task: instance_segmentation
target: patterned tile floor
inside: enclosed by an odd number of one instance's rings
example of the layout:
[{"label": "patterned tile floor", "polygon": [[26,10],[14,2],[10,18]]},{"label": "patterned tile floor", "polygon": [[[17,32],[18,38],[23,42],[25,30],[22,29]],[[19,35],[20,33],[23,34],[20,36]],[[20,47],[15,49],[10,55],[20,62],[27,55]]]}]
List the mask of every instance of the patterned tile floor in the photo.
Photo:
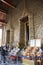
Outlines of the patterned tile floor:
[{"label": "patterned tile floor", "polygon": [[22,65],[22,63],[0,63],[0,65]]},{"label": "patterned tile floor", "polygon": [[18,62],[14,63],[13,61],[3,63],[3,60],[2,62],[1,60],[0,65],[22,65],[22,63]]},{"label": "patterned tile floor", "polygon": [[8,56],[6,62],[4,64],[3,61],[1,59],[1,55],[0,57],[0,65],[21,65],[23,64],[19,61],[16,61],[16,63],[10,59],[8,59]]}]

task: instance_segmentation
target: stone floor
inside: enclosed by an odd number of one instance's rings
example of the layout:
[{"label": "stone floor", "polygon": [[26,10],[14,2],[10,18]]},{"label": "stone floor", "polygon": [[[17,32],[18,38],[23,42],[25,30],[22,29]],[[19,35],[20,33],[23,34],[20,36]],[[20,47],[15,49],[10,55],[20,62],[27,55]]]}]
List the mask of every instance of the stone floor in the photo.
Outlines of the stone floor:
[{"label": "stone floor", "polygon": [[19,61],[17,60],[15,63],[12,59],[8,59],[8,56],[5,63],[4,63],[2,59],[1,61],[1,55],[0,57],[0,65],[21,65],[23,64]]},{"label": "stone floor", "polygon": [[0,65],[22,65],[22,63],[0,63]]}]

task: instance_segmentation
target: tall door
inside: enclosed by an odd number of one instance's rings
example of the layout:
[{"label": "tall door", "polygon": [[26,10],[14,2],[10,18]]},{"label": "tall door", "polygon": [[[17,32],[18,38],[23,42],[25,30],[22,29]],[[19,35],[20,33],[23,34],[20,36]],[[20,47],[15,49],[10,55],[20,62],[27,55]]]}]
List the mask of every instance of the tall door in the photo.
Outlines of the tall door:
[{"label": "tall door", "polygon": [[20,47],[24,48],[27,44],[28,46],[29,34],[29,26],[27,25],[28,21],[28,16],[23,17],[20,21],[20,45],[19,43]]},{"label": "tall door", "polygon": [[10,43],[10,30],[7,30],[7,41],[6,39],[7,43]]},{"label": "tall door", "polygon": [[23,48],[25,45],[25,23],[21,22],[20,23],[20,43],[19,44],[20,48]]}]

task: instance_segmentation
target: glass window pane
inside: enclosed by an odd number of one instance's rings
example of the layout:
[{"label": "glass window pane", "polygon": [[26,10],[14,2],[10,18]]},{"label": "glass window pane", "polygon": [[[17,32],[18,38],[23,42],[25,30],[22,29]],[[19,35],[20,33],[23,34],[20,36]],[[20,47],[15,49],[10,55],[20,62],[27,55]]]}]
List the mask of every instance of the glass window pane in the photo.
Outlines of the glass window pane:
[{"label": "glass window pane", "polygon": [[34,47],[35,45],[35,40],[33,39],[34,40],[30,40],[30,47]]},{"label": "glass window pane", "polygon": [[36,39],[36,47],[41,47],[41,39]]}]

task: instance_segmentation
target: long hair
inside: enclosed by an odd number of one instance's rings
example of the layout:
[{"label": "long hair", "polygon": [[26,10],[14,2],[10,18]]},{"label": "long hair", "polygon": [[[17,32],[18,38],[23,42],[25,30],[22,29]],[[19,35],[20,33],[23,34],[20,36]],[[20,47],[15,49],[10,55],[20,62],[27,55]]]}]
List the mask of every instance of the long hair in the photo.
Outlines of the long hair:
[{"label": "long hair", "polygon": [[41,48],[43,51],[43,45],[42,43]]}]

